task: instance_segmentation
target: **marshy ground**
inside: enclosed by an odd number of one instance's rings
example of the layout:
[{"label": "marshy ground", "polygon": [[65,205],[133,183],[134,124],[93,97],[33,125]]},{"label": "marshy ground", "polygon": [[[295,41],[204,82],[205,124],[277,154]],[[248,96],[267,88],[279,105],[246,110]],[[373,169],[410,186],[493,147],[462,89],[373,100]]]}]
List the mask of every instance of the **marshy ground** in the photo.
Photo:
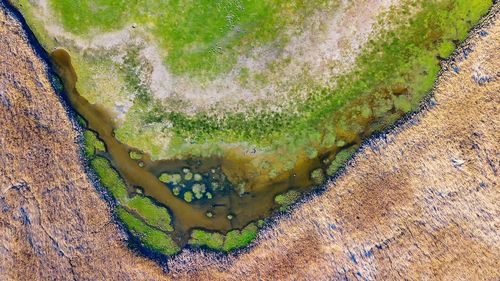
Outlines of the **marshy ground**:
[{"label": "marshy ground", "polygon": [[482,28],[476,30],[467,43],[448,63],[433,92],[433,100],[424,111],[384,137],[367,144],[336,182],[329,185],[325,192],[304,202],[262,234],[255,245],[246,252],[235,256],[222,257],[204,252],[187,250],[167,262],[170,272],[166,273],[154,262],[130,251],[125,242],[126,238],[114,223],[109,207],[89,180],[80,157],[80,147],[76,144],[78,133],[49,82],[46,67],[27,41],[21,25],[2,8],[0,15],[0,143],[2,148],[0,152],[0,247],[2,254],[0,265],[3,278],[7,280],[78,280],[123,279],[188,280],[209,278],[213,280],[270,279],[335,279],[350,278],[407,279],[496,280],[500,274],[498,270],[500,194],[498,190],[499,149],[498,118],[499,91],[498,56],[500,26],[497,3]]},{"label": "marshy ground", "polygon": [[404,115],[415,110],[432,87],[440,69],[439,61],[448,57],[491,5],[491,1],[307,1],[218,1],[157,4],[153,1],[140,4],[111,1],[94,2],[57,0],[45,1],[22,1],[11,1],[22,13],[44,49],[50,51],[55,71],[62,80],[62,86],[54,79],[54,85],[78,114],[77,119],[84,132],[85,159],[116,205],[116,214],[125,227],[145,248],[168,256],[177,253],[186,245],[228,251],[243,247],[256,238],[257,230],[271,214],[287,209],[304,192],[325,184],[328,176],[334,175],[368,137],[387,128]]}]

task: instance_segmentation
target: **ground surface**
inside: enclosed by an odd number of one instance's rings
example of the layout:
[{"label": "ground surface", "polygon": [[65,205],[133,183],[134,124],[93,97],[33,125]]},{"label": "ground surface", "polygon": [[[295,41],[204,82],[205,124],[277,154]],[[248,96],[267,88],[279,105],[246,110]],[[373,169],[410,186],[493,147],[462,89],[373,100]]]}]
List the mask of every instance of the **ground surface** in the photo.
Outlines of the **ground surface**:
[{"label": "ground surface", "polygon": [[20,26],[2,11],[0,15],[0,232],[0,275],[7,280],[137,280],[184,279],[188,280],[295,279],[319,280],[348,278],[411,279],[429,278],[455,280],[459,279],[498,280],[500,273],[500,193],[497,185],[499,164],[499,64],[499,43],[500,25],[497,18],[480,32],[476,33],[454,63],[449,64],[435,89],[435,104],[388,136],[367,145],[344,174],[321,195],[310,199],[261,235],[255,246],[245,253],[220,259],[206,253],[184,251],[181,255],[168,262],[170,273],[164,273],[157,264],[131,252],[125,243],[125,238],[111,221],[109,208],[92,185],[84,171],[76,142],[77,136],[60,102],[49,85],[44,66],[27,44]]}]

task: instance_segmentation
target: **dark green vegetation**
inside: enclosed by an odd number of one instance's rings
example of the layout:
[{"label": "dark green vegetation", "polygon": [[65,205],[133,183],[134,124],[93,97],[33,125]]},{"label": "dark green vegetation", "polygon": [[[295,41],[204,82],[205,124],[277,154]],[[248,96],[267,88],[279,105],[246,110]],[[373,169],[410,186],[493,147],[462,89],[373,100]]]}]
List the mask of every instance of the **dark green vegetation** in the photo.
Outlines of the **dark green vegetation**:
[{"label": "dark green vegetation", "polygon": [[179,246],[175,243],[169,235],[150,226],[131,214],[131,213],[118,206],[117,211],[118,218],[124,223],[127,228],[134,236],[138,238],[144,247],[165,255],[171,255],[175,254],[180,250]]}]

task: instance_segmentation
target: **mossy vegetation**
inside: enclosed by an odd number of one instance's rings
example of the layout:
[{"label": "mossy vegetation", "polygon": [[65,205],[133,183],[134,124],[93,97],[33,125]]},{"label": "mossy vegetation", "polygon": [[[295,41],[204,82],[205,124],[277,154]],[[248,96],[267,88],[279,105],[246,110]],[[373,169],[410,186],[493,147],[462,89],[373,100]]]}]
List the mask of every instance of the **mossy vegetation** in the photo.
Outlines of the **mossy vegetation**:
[{"label": "mossy vegetation", "polygon": [[298,26],[303,22],[306,16],[319,9],[324,10],[331,8],[335,2],[322,0],[304,1],[266,0],[262,1],[234,0],[171,1],[161,2],[151,0],[139,2],[105,0],[97,1],[75,0],[49,0],[50,5],[66,30],[79,35],[88,35],[97,30],[106,32],[132,26],[143,28],[153,33],[158,44],[169,54],[166,61],[175,74],[186,73],[212,75],[229,69],[237,60],[238,54],[249,48],[275,40],[285,41],[287,37],[280,38],[280,33],[285,27]]},{"label": "mossy vegetation", "polygon": [[127,201],[126,208],[134,212],[141,216],[147,224],[155,227],[165,231],[174,231],[171,225],[171,217],[166,208],[159,206],[155,205],[151,199],[137,195]]},{"label": "mossy vegetation", "polygon": [[326,171],[326,174],[330,176],[334,175],[348,160],[355,152],[358,148],[358,146],[352,146],[350,147],[342,150],[336,154],[334,159],[333,160],[329,165]]},{"label": "mossy vegetation", "polygon": [[141,243],[143,247],[168,256],[173,255],[179,252],[180,250],[179,246],[177,245],[169,235],[150,226],[146,224],[121,207],[118,207],[116,210],[118,217],[123,223],[133,236],[137,238]]},{"label": "mossy vegetation", "polygon": [[94,152],[97,147],[104,148],[99,143],[94,133],[88,130],[84,131],[84,148],[86,155],[90,161],[90,165],[95,172],[102,186],[106,189],[109,194],[119,205],[116,210],[119,219],[126,225],[128,230],[147,248],[165,255],[172,255],[176,253],[180,250],[168,233],[174,230],[170,223],[172,219],[167,208],[158,205],[149,198],[140,195],[136,195],[130,198],[129,193],[125,184],[122,179],[107,159],[101,156],[96,156]]},{"label": "mossy vegetation", "polygon": [[126,205],[128,198],[128,193],[127,188],[125,184],[118,174],[112,167],[110,163],[107,159],[98,156],[90,161],[91,166],[96,173],[99,180],[102,186],[106,188],[106,189],[115,200],[121,204]]},{"label": "mossy vegetation", "polygon": [[289,208],[289,206],[296,202],[299,198],[301,194],[301,193],[295,190],[290,190],[282,194],[277,195],[274,199],[275,203],[279,205],[280,205],[280,210],[283,211]]},{"label": "mossy vegetation", "polygon": [[230,231],[225,235],[216,232],[212,232],[201,230],[193,230],[191,234],[191,238],[189,239],[188,244],[194,247],[204,247],[215,250],[220,251],[229,252],[234,250],[243,248],[249,245],[257,236],[258,228],[255,223],[251,223],[241,230],[234,230]]},{"label": "mossy vegetation", "polygon": [[161,182],[165,183],[167,187],[171,189],[174,195],[184,199],[186,202],[191,203],[193,200],[212,199],[214,194],[218,192],[222,192],[228,183],[226,178],[220,168],[214,169],[210,172],[201,174],[199,173],[193,172],[188,168],[184,168],[178,173],[161,173],[158,178]]},{"label": "mossy vegetation", "polygon": [[142,159],[143,155],[142,153],[135,151],[130,151],[129,154],[130,158],[134,160],[138,160]]},{"label": "mossy vegetation", "polygon": [[97,153],[106,151],[104,143],[100,140],[98,139],[97,135],[93,132],[89,130],[85,130],[83,133],[83,139],[84,155],[90,159]]}]

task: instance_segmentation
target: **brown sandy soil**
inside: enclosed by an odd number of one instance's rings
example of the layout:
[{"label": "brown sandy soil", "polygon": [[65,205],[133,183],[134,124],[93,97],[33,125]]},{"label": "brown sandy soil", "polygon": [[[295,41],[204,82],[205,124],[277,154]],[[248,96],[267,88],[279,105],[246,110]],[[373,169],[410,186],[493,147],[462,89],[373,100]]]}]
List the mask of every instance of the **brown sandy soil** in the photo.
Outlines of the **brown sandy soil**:
[{"label": "brown sandy soil", "polygon": [[132,252],[126,245],[126,238],[112,221],[110,209],[86,175],[80,159],[76,132],[58,98],[49,84],[45,67],[29,46],[19,23],[0,9],[0,280],[158,280],[162,279],[211,280],[282,280],[389,279],[500,280],[500,191],[497,184],[499,170],[500,116],[497,108],[500,103],[500,26],[497,12],[481,30],[476,31],[454,62],[449,62],[435,89],[434,104],[391,133],[366,145],[343,174],[320,195],[309,199],[262,234],[256,244],[248,252],[220,259],[209,253],[186,251],[168,262],[169,272],[165,272],[154,262]]}]

